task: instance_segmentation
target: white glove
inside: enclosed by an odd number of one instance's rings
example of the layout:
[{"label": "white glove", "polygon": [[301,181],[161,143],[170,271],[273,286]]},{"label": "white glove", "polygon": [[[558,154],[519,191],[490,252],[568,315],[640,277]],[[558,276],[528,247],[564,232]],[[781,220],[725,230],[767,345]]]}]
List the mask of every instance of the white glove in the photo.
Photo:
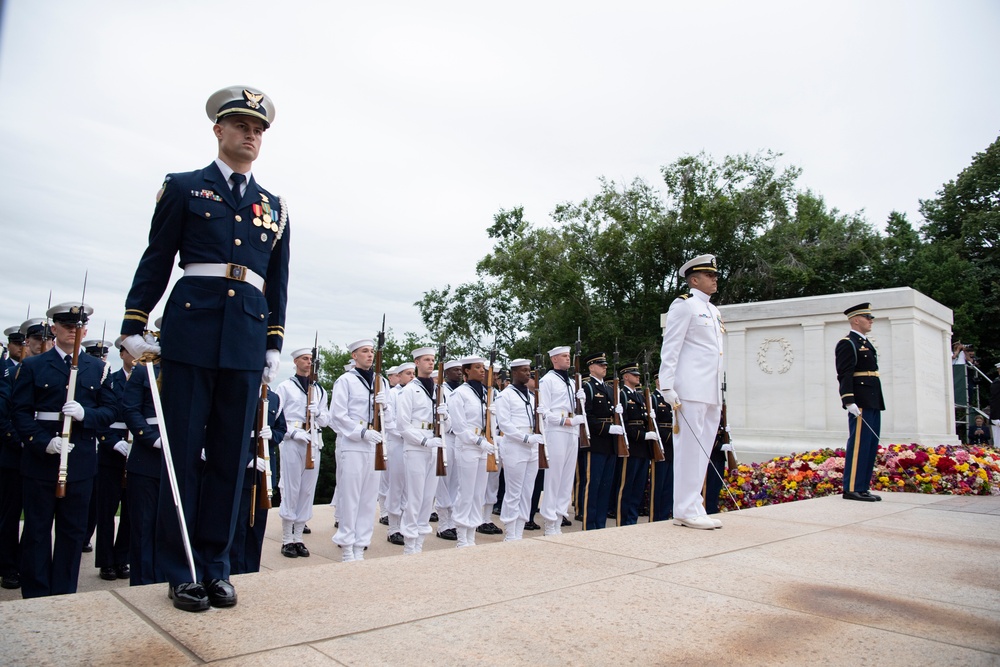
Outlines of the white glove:
[{"label": "white glove", "polygon": [[586,402],[586,393],[581,387],[576,393],[576,398],[581,402],[579,403],[583,404]]},{"label": "white glove", "polygon": [[480,438],[478,444],[482,451],[487,454],[496,454],[496,446],[484,438]]},{"label": "white glove", "polygon": [[620,425],[614,424],[609,427],[609,435],[620,435],[624,434],[624,428]]},{"label": "white glove", "polygon": [[61,437],[57,436],[52,438],[46,447],[46,453],[51,454],[61,454],[63,447],[66,448],[67,453],[70,453],[74,447],[74,443],[65,441]]},{"label": "white glove", "polygon": [[264,458],[260,457],[255,457],[256,468],[258,472],[262,473],[266,472],[268,462]]},{"label": "white glove", "polygon": [[860,410],[856,404],[852,403],[846,406],[846,410],[847,410],[849,414],[856,416],[860,416]]},{"label": "white glove", "polygon": [[426,440],[425,446],[429,448],[443,448],[444,444],[443,439],[439,437],[433,437]]},{"label": "white glove", "polygon": [[489,412],[494,418],[496,415],[497,407],[495,403],[491,403],[489,407]]},{"label": "white glove", "polygon": [[543,420],[548,413],[548,409],[543,406],[538,406],[536,410],[536,414],[541,418],[542,418]]},{"label": "white glove", "polygon": [[161,449],[162,445],[161,438],[158,437],[154,443],[153,442],[153,447],[156,449]]},{"label": "white glove", "polygon": [[270,441],[273,435],[272,431],[269,425],[264,425],[260,430],[259,437],[266,441]]},{"label": "white glove", "polygon": [[[267,349],[265,356],[265,366],[262,375],[262,380],[264,384],[271,384],[277,377],[279,371],[280,361],[280,351],[273,349]],[[157,348],[157,353],[160,351]]]},{"label": "white glove", "polygon": [[147,352],[157,356],[161,355],[161,350],[159,344],[155,342],[155,337],[151,340],[137,334],[126,337],[122,342],[122,345],[131,355],[137,359]]},{"label": "white glove", "polygon": [[118,452],[123,456],[127,458],[129,455],[131,447],[131,444],[124,440],[122,440],[117,443],[113,446],[114,451]]},{"label": "white glove", "polygon": [[665,389],[660,392],[666,402],[672,406],[680,406],[680,400],[678,395],[676,391],[672,389]]},{"label": "white glove", "polygon": [[317,402],[312,402],[308,407],[308,411],[310,416],[315,420],[318,416],[320,412],[320,408]]},{"label": "white glove", "polygon": [[384,407],[387,405],[387,396],[385,390],[381,390],[375,394],[374,398],[374,402]]},{"label": "white glove", "polygon": [[293,428],[290,434],[290,438],[300,444],[306,445],[310,442],[311,438],[309,433],[301,429],[297,428]]},{"label": "white glove", "polygon": [[649,441],[653,441],[657,440],[657,433],[655,432],[649,431],[645,433],[644,439]]},{"label": "white glove", "polygon": [[560,413],[554,412],[546,411],[542,413],[547,423],[555,425],[560,425],[564,424],[565,420]]},{"label": "white glove", "polygon": [[207,461],[206,457],[206,453],[204,448],[202,448],[200,455],[201,460],[203,461]]},{"label": "white glove", "polygon": [[531,446],[536,446],[544,443],[544,437],[540,434],[532,434],[528,436],[528,440],[527,444]]},{"label": "white glove", "polygon": [[374,429],[369,428],[364,430],[362,437],[369,443],[374,445],[382,442],[383,438],[380,432]]},{"label": "white glove", "polygon": [[85,413],[83,406],[76,400],[66,402],[62,408],[62,414],[72,417],[73,420],[78,422],[83,421]]},{"label": "white glove", "polygon": [[574,415],[571,419],[571,426],[578,426],[584,424],[586,421],[586,415]]},{"label": "white glove", "polygon": [[441,416],[445,419],[449,419],[449,412],[448,407],[446,403],[441,403],[436,409],[436,413]]},{"label": "white glove", "polygon": [[620,402],[619,404],[615,406],[614,411],[616,414],[621,415],[624,413],[624,408],[623,406]]}]

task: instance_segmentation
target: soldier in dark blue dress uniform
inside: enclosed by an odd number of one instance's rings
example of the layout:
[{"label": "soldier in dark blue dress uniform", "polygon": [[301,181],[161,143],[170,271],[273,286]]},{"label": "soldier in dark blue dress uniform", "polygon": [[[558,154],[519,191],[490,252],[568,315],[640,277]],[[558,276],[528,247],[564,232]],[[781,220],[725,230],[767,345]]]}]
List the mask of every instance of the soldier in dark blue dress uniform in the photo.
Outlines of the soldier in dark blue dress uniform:
[{"label": "soldier in dark blue dress uniform", "polygon": [[[19,563],[20,555],[19,543],[20,519],[22,508],[22,487],[20,477],[20,441],[11,419],[11,396],[14,376],[18,365],[16,360],[12,367],[3,367],[0,382],[0,587],[8,589],[16,589],[20,587]],[[20,348],[14,351],[20,359]]]},{"label": "soldier in dark blue dress uniform", "polygon": [[[250,527],[250,510],[252,501],[259,503],[261,496],[266,497],[267,492],[265,476],[261,474],[265,463],[263,457],[257,457],[258,449],[257,434],[252,431],[246,459],[248,464],[243,484],[237,525],[230,553],[231,565],[231,574],[241,574],[259,571],[263,541],[266,529],[268,513],[266,509],[257,507],[254,513],[254,524]],[[283,441],[287,429],[278,394],[268,389],[268,398],[267,431],[263,432],[269,451],[271,443]],[[255,478],[257,498],[253,498]]]},{"label": "soldier in dark blue dress uniform", "polygon": [[613,490],[612,484],[617,456],[614,436],[622,431],[621,427],[612,423],[613,409],[612,387],[603,381],[608,367],[605,352],[591,354],[583,359],[590,375],[583,387],[586,394],[585,408],[590,434],[590,448],[580,450],[580,488],[581,498],[578,504],[581,511],[585,531],[605,528]]},{"label": "soldier in dark blue dress uniform", "polygon": [[673,494],[673,472],[672,409],[660,393],[658,389],[658,376],[656,381],[656,389],[650,393],[654,406],[656,424],[664,452],[664,461],[654,462],[652,467],[650,521],[663,521],[672,517]]},{"label": "soldier in dark blue dress uniform", "polygon": [[[98,433],[98,473],[95,484],[96,505],[95,509],[96,521],[95,567],[100,568],[100,577],[106,580],[125,579],[130,577],[129,563],[130,515],[128,502],[124,490],[126,483],[126,462],[131,445],[126,423],[120,419]],[[124,368],[109,374],[121,414],[122,399],[128,377],[134,360],[126,350],[120,349]],[[87,354],[105,359],[109,349],[107,341],[87,341]],[[115,519],[117,514],[119,519],[116,533]]]},{"label": "soldier in dark blue dress uniform", "polygon": [[13,371],[20,362],[25,339],[24,335],[20,330],[20,326],[16,325],[4,330],[4,334],[7,339],[7,355],[3,360],[2,368],[0,370],[7,369],[11,371],[10,375],[13,377]]},{"label": "soldier in dark blue dress uniform", "polygon": [[842,405],[849,413],[849,436],[846,449],[843,483],[844,499],[871,502],[881,500],[880,496],[870,493],[870,485],[880,434],[881,413],[885,408],[878,370],[877,353],[867,335],[871,330],[874,317],[869,303],[862,303],[844,311],[853,330],[836,344],[835,361]]},{"label": "soldier in dark blue dress uniform", "polygon": [[[114,422],[118,413],[113,388],[106,378],[102,362],[85,354],[79,354],[74,401],[67,401],[67,389],[77,320],[85,322],[93,311],[91,307],[75,302],[52,307],[47,314],[54,320],[55,346],[47,352],[25,359],[18,370],[13,392],[13,421],[23,445],[21,464],[24,510],[24,525],[21,542],[21,581],[23,598],[76,593],[89,508],[96,468],[96,432]],[[64,498],[55,498],[62,447],[69,447],[66,493]],[[72,429],[69,443],[60,437],[64,415],[72,417]],[[55,544],[53,550],[52,539],[53,521],[55,525]]]},{"label": "soldier in dark blue dress uniform", "polygon": [[[236,605],[236,593],[228,579],[230,572],[229,554],[245,469],[245,454],[261,379],[269,383],[277,372],[284,329],[289,249],[288,210],[280,198],[259,186],[250,173],[264,133],[274,119],[274,108],[268,96],[247,88],[231,87],[213,93],[206,106],[219,147],[218,159],[203,170],[168,175],[158,196],[147,247],[140,261],[128,298],[121,334],[132,338],[135,351],[160,354],[159,346],[145,343],[141,336],[152,310],[166,289],[176,256],[184,273],[167,299],[162,324],[161,384],[166,433],[169,437],[195,563],[196,582],[192,580],[168,483],[161,484],[157,533],[157,555],[176,607],[189,611]],[[199,459],[205,449],[204,484],[198,485]]]},{"label": "soldier in dark blue dress uniform", "polygon": [[647,431],[647,412],[643,396],[637,389],[640,383],[640,374],[638,364],[630,364],[618,370],[623,382],[621,389],[621,402],[624,407],[625,430],[629,445],[629,457],[624,460],[618,500],[618,525],[633,525],[637,523],[641,504],[645,493],[652,456],[651,441],[656,435]]}]

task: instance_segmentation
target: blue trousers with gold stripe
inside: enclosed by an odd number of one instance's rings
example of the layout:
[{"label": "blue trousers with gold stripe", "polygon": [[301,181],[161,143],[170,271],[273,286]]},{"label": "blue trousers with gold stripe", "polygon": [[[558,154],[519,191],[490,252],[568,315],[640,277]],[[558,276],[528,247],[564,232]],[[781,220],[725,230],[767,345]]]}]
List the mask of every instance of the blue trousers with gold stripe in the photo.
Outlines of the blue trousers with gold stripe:
[{"label": "blue trousers with gold stripe", "polygon": [[879,441],[881,416],[881,411],[873,409],[861,409],[861,420],[854,416],[849,414],[849,436],[846,447],[844,477],[843,482],[844,492],[862,492],[870,490],[870,484]]},{"label": "blue trousers with gold stripe", "polygon": [[580,506],[585,507],[584,516],[584,530],[591,530],[602,529],[606,527],[608,508],[611,500],[613,488],[612,484],[617,456],[613,454],[604,454],[585,450],[582,455],[581,466],[581,482],[580,487],[583,494],[583,500]]}]

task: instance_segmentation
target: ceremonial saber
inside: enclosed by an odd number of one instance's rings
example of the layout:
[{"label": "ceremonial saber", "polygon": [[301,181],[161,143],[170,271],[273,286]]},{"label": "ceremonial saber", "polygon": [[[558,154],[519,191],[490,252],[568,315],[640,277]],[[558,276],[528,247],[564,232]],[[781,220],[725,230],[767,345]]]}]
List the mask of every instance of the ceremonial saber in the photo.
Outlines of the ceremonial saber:
[{"label": "ceremonial saber", "polygon": [[691,432],[692,435],[698,444],[703,453],[705,453],[709,463],[709,467],[713,469],[722,483],[723,487],[736,507],[737,511],[741,511],[740,506],[731,492],[725,479],[715,466],[711,464],[711,454],[705,448],[687,420],[681,411],[674,408],[675,415],[680,415]]},{"label": "ceremonial saber", "polygon": [[149,374],[151,393],[157,418],[159,422],[159,426],[161,445],[166,464],[167,475],[177,514],[184,548],[190,571],[192,582],[198,582],[190,541],[173,463],[159,391],[153,362],[147,360],[146,365]]}]

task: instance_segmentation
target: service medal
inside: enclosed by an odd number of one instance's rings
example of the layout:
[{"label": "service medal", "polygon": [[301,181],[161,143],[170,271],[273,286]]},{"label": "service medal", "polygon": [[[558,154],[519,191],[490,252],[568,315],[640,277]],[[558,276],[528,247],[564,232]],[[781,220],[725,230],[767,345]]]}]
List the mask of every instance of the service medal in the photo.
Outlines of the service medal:
[{"label": "service medal", "polygon": [[252,223],[253,221],[253,225],[259,227],[263,225],[261,218],[257,217],[254,217]]}]

